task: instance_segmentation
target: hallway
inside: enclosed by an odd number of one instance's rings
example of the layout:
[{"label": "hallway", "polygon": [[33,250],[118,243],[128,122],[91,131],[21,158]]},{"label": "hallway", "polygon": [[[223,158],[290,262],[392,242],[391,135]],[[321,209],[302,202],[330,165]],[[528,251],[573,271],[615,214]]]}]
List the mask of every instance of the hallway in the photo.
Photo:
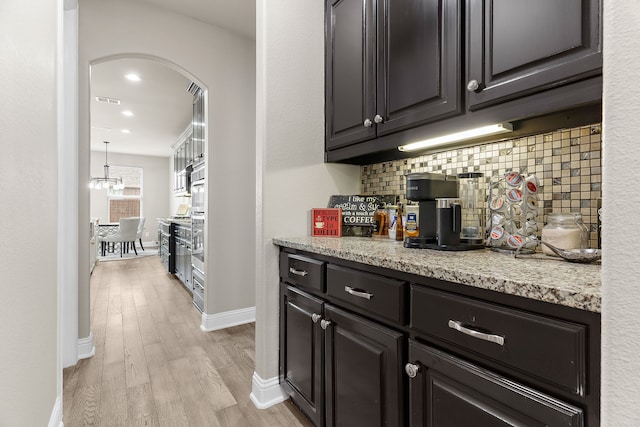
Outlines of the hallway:
[{"label": "hallway", "polygon": [[156,255],[128,260],[98,263],[91,278],[91,324],[96,350],[96,355],[64,370],[64,422],[65,426],[239,426],[307,426],[311,425],[289,401],[264,410],[258,410],[249,399],[254,363],[254,324],[243,325],[220,331],[205,333],[200,330],[200,314],[192,305],[190,295],[174,277],[166,273]]}]

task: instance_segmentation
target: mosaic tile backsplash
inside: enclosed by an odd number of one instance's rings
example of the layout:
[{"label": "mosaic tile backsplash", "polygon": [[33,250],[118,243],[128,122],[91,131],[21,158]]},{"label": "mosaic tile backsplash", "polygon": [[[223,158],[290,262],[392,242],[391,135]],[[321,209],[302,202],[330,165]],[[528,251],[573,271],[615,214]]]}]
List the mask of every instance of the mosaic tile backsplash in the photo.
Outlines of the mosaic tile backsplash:
[{"label": "mosaic tile backsplash", "polygon": [[538,179],[541,204],[538,217],[539,224],[546,223],[547,214],[553,212],[580,212],[584,222],[590,229],[589,247],[598,247],[598,210],[601,198],[601,124],[558,130],[553,132],[431,153],[413,158],[361,166],[362,194],[381,195],[399,195],[401,203],[406,203],[405,192],[405,174],[417,172],[431,172],[452,175],[469,172],[482,172],[487,181],[511,171],[527,174],[534,174]]}]

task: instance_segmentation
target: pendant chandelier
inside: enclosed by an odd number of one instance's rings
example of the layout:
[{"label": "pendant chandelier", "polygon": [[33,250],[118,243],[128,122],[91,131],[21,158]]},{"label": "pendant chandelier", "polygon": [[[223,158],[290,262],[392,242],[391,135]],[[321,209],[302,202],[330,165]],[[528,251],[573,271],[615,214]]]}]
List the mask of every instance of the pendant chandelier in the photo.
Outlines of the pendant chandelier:
[{"label": "pendant chandelier", "polygon": [[104,177],[92,177],[88,186],[93,189],[105,189],[110,188],[116,190],[120,190],[124,189],[124,186],[122,178],[111,178],[109,175],[109,168],[107,154],[108,141],[103,141],[105,145],[105,156],[104,173]]}]

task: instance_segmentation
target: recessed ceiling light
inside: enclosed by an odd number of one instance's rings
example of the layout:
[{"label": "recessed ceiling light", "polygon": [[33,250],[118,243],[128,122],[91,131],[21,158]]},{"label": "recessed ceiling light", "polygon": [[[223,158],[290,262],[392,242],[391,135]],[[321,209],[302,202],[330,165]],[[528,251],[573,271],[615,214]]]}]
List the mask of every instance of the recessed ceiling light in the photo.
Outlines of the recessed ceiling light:
[{"label": "recessed ceiling light", "polygon": [[141,76],[135,73],[129,73],[125,75],[125,78],[129,80],[134,82],[138,82],[142,80]]},{"label": "recessed ceiling light", "polygon": [[134,115],[130,110],[125,110],[121,112],[123,113],[122,114],[126,116],[130,117]]},{"label": "recessed ceiling light", "polygon": [[131,133],[131,131],[127,129],[122,129],[121,132],[127,134]]}]

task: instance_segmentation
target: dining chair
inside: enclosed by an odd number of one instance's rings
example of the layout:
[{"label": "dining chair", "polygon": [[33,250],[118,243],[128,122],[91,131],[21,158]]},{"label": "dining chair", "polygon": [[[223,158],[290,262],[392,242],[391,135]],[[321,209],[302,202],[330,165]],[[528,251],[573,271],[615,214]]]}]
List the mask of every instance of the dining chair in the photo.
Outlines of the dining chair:
[{"label": "dining chair", "polygon": [[140,222],[140,217],[132,217],[130,218],[120,218],[118,231],[114,234],[103,237],[102,241],[109,243],[119,243],[121,258],[125,250],[125,245],[128,245],[129,242],[133,242],[133,249],[137,256],[137,251],[135,247],[135,241],[137,237],[138,230],[138,226]]},{"label": "dining chair", "polygon": [[[139,225],[138,226],[136,238],[139,240],[140,246],[144,252],[144,250],[145,250],[142,243],[142,237],[144,229],[145,221],[145,217],[140,217]],[[135,240],[133,243],[134,249],[135,251]]]}]

